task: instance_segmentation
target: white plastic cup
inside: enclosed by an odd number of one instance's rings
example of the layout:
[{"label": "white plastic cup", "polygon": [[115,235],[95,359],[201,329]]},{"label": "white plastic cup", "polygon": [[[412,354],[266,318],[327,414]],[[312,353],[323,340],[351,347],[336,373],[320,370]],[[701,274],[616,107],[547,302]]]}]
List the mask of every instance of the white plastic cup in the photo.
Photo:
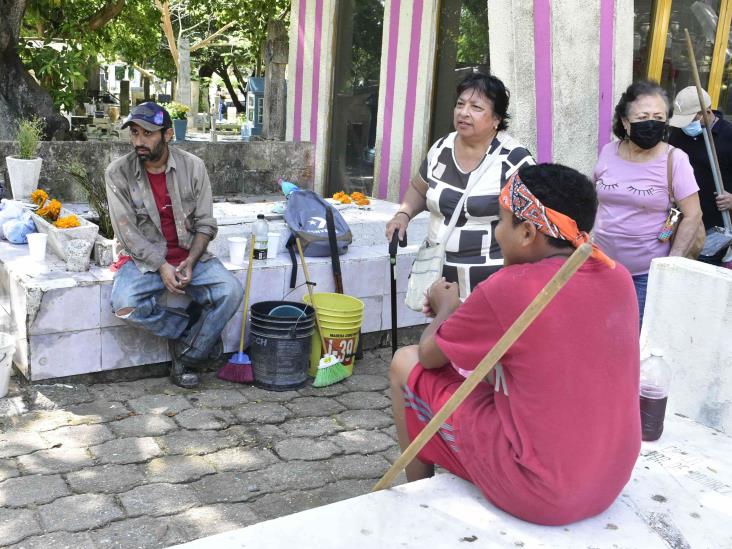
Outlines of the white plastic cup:
[{"label": "white plastic cup", "polygon": [[247,239],[243,237],[228,237],[230,262],[237,265],[242,265],[245,259],[247,243]]},{"label": "white plastic cup", "polygon": [[29,251],[30,256],[34,261],[41,262],[45,261],[47,241],[47,235],[43,233],[29,233],[27,236]]},{"label": "white plastic cup", "polygon": [[276,232],[268,232],[267,257],[270,258],[276,258],[279,252],[280,233]]}]

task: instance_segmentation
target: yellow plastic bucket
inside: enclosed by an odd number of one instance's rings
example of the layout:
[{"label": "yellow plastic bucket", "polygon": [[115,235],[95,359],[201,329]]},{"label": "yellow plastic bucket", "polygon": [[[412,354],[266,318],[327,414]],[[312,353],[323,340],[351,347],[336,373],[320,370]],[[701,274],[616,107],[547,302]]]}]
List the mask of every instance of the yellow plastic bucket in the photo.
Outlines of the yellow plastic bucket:
[{"label": "yellow plastic bucket", "polygon": [[[323,337],[327,348],[326,352],[335,355],[351,375],[355,361],[355,353],[357,348],[359,334],[363,319],[364,303],[360,300],[351,296],[334,293],[314,293],[314,300]],[[320,359],[324,354],[319,336],[316,331],[313,335],[309,372],[309,376],[315,376]],[[305,303],[310,304],[309,295],[305,295],[303,299]]]}]

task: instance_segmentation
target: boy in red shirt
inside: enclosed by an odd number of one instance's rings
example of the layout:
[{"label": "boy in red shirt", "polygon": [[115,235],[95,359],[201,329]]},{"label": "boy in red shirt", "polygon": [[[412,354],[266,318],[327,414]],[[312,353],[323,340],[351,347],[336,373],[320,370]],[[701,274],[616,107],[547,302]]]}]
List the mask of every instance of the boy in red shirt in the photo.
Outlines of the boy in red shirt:
[{"label": "boy in red shirt", "polygon": [[[638,310],[631,278],[624,266],[615,265],[598,249],[502,358],[490,376],[474,390],[406,469],[410,481],[432,476],[434,463],[477,485],[486,498],[505,511],[527,521],[549,525],[566,524],[598,514],[611,505],[629,479],[640,449]],[[526,166],[506,184],[501,195],[501,214],[495,233],[506,266],[479,285],[461,306],[456,284],[439,281],[429,289],[429,304],[435,318],[423,334],[419,345],[400,349],[394,357],[390,371],[394,412],[400,444],[404,449],[464,381],[451,365],[472,371],[592,229],[597,208],[594,185],[581,173],[561,165]]]}]

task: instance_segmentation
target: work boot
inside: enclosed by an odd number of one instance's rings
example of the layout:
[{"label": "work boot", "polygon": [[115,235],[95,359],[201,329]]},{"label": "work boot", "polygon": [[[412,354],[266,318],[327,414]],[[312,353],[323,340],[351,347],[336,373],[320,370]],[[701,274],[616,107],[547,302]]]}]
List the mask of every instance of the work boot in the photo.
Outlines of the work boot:
[{"label": "work boot", "polygon": [[175,353],[181,363],[187,367],[192,368],[203,366],[204,363],[220,359],[223,354],[223,342],[220,336],[204,357],[196,358],[190,356],[191,352],[196,350],[191,347],[182,339],[171,340],[171,354]]},{"label": "work boot", "polygon": [[189,367],[186,364],[179,356],[176,351],[176,340],[169,340],[168,344],[171,361],[170,377],[172,382],[176,385],[183,388],[190,389],[197,387],[200,381],[198,374]]}]

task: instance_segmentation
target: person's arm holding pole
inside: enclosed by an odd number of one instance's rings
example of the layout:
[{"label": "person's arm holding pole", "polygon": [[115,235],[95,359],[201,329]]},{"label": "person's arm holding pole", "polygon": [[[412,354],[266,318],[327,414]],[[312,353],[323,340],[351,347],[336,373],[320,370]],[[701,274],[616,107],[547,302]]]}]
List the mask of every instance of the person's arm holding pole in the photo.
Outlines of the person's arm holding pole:
[{"label": "person's arm holding pole", "polygon": [[[687,47],[687,51],[692,70],[692,74],[697,92],[700,108],[704,122],[703,129],[710,165],[718,195],[721,196],[725,193],[722,184],[722,176],[715,144],[712,133],[712,120],[706,107],[702,91],[702,88],[693,48],[688,29],[684,29]],[[732,230],[732,224],[728,210],[722,210],[722,216],[726,231]],[[729,261],[732,257],[732,246],[724,256],[724,261]]]}]

